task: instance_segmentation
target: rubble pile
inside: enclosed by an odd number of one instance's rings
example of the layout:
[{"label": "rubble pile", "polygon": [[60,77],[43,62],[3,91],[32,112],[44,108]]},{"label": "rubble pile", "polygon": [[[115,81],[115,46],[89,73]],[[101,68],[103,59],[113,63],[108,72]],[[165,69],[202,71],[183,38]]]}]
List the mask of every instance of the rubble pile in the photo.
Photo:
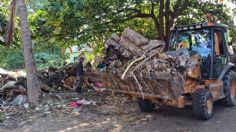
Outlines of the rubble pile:
[{"label": "rubble pile", "polygon": [[[26,86],[27,88],[26,82],[26,78],[22,76],[16,77],[12,76],[8,74],[0,74],[1,85],[0,90],[0,99],[1,97],[0,102],[1,100],[0,104],[5,104],[9,102],[10,102],[14,103],[18,101],[14,100],[18,95],[22,95],[22,96],[26,95]],[[19,100],[19,97],[18,98]]]},{"label": "rubble pile", "polygon": [[[64,67],[60,68],[48,67],[50,68],[44,70],[38,71],[38,76],[42,84],[41,86],[41,90],[48,93],[50,92],[55,93],[62,92],[75,89],[74,88],[74,86],[76,82],[75,71],[74,73],[75,68],[75,64],[69,64],[71,65],[67,65]],[[20,76],[16,77],[11,75],[7,73],[1,73],[0,76],[0,104],[3,105],[11,105],[13,104],[24,105],[25,101],[21,104],[22,101],[19,102],[19,98],[21,101],[23,96],[25,99],[25,97],[27,93],[27,81],[25,76]]]},{"label": "rubble pile", "polygon": [[[125,78],[132,77],[134,78],[136,82],[140,81],[140,78],[163,79],[170,78],[179,73],[183,71],[185,67],[188,63],[189,56],[188,51],[182,49],[172,52],[162,53],[166,44],[162,41],[156,40],[150,40],[137,33],[129,28],[126,28],[120,37],[116,34],[112,34],[110,38],[106,42],[106,51],[104,59],[99,64],[103,63],[105,71],[112,74],[116,74],[118,78],[119,77],[124,80]],[[76,78],[75,71],[76,64],[70,64],[61,68],[49,67],[48,69],[42,70],[37,73],[39,78],[42,83],[41,91],[48,92],[62,92],[68,90],[73,90],[76,82]],[[5,102],[11,102],[19,95],[26,95],[27,91],[26,78],[22,76],[14,77],[4,72],[0,77],[0,92],[1,100]],[[85,77],[84,80],[84,84],[87,85],[89,81],[89,79]],[[99,81],[95,81],[95,84],[99,84]],[[86,68],[85,68],[87,72],[90,71]]]},{"label": "rubble pile", "polygon": [[75,80],[76,80],[75,73],[75,64],[71,64],[69,65],[64,66],[66,67],[59,68],[49,67],[49,68],[44,70],[38,71],[38,76],[40,80],[44,86],[42,89],[44,91],[52,91],[50,92],[57,91],[66,90],[70,90],[74,88]]},{"label": "rubble pile", "polygon": [[[120,37],[114,33],[106,42],[107,47],[104,59],[100,63],[104,64],[102,67],[109,73],[115,74],[125,80],[125,78],[139,76],[136,81],[140,81],[140,78],[155,78],[172,77],[182,71],[187,64],[189,56],[185,50],[179,50],[176,52],[168,52],[165,54],[162,53],[166,44],[162,41],[156,40],[150,40],[128,28],[126,28]],[[50,67],[44,70],[38,71],[37,75],[42,83],[42,87],[41,88],[44,92],[42,96],[43,99],[37,107],[33,110],[43,113],[45,115],[49,115],[53,113],[66,113],[81,112],[84,108],[84,106],[94,107],[102,104],[106,104],[105,101],[99,101],[101,100],[96,98],[94,99],[76,98],[72,99],[72,92],[67,92],[74,89],[74,86],[76,82],[75,68],[77,64],[70,64],[60,68]],[[0,105],[5,106],[0,108],[0,122],[5,119],[1,119],[1,112],[7,117],[8,110],[8,106],[23,108],[29,111],[30,107],[26,97],[27,89],[26,78],[22,76],[17,77],[13,77],[7,74],[1,74],[0,79],[0,93],[1,101]],[[97,88],[101,90],[109,87],[102,81],[98,81],[93,83]],[[66,91],[70,98],[66,99],[61,96],[54,96],[54,94],[59,94],[64,92]],[[84,80],[86,85],[89,80],[85,76]],[[102,77],[97,77],[97,79],[102,79]],[[90,72],[85,66],[86,71]],[[78,96],[76,93],[74,93],[77,98]],[[164,73],[168,73],[164,77]],[[157,88],[156,91],[161,92]],[[105,110],[101,107],[102,111]],[[142,85],[145,83],[139,83]]]},{"label": "rubble pile", "polygon": [[141,35],[137,33],[129,28],[126,28],[122,34],[120,38],[117,34],[112,34],[106,42],[107,47],[106,52],[106,56],[104,62],[106,62],[107,68],[108,73],[114,73],[120,76],[124,79],[124,77],[129,77],[133,74],[137,74],[141,77],[149,77],[150,79],[152,73],[152,78],[156,78],[160,77],[160,72],[167,72],[172,75],[175,73],[181,72],[186,65],[189,58],[190,58],[188,54],[187,50],[181,49],[177,52],[173,53],[170,52],[165,54],[162,53],[166,44],[162,41],[156,40],[149,40]]},{"label": "rubble pile", "polygon": [[154,40],[149,40],[141,35],[128,28],[124,30],[124,31],[120,37],[116,34],[112,34],[110,38],[106,42],[106,50],[104,59],[99,65],[100,71],[96,71],[89,73],[84,73],[87,77],[88,82],[100,82],[104,84],[104,87],[109,89],[109,90],[132,95],[135,95],[143,98],[152,95],[157,98],[172,99],[179,97],[183,93],[184,83],[184,73],[189,66],[190,62],[190,57],[189,53],[187,49],[178,49],[174,51],[170,51],[163,53],[165,45],[164,41]]}]

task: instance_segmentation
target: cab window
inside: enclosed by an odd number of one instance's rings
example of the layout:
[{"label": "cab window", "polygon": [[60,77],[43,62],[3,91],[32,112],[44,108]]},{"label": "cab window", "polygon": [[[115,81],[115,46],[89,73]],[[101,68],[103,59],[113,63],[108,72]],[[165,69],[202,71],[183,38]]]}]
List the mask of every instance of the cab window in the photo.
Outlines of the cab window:
[{"label": "cab window", "polygon": [[210,56],[211,48],[209,36],[210,36],[210,32],[209,30],[201,29],[199,30],[194,30],[180,31],[173,36],[170,45],[171,43],[171,49],[169,50],[176,50],[182,48],[188,49],[188,50],[196,52],[196,53],[201,55],[203,57],[207,57],[209,54]]}]

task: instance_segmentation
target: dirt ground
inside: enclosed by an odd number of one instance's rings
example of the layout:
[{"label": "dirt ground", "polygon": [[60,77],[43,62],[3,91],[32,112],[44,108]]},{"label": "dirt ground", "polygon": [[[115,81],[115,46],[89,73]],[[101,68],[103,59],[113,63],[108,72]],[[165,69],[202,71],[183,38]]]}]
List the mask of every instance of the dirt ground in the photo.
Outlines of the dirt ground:
[{"label": "dirt ground", "polygon": [[90,106],[82,107],[80,111],[74,111],[74,113],[62,114],[34,114],[30,116],[25,120],[10,127],[0,126],[0,131],[5,132],[72,132],[118,132],[122,131],[133,132],[133,131],[140,132],[236,132],[236,127],[235,123],[236,119],[236,107],[225,107],[215,103],[215,114],[211,120],[205,121],[198,120],[193,117],[191,107],[187,108],[181,109],[166,107],[163,106],[155,109],[155,111],[151,113],[144,113],[139,111],[137,104],[134,100],[130,100],[122,98],[107,98],[106,103],[94,106]]}]

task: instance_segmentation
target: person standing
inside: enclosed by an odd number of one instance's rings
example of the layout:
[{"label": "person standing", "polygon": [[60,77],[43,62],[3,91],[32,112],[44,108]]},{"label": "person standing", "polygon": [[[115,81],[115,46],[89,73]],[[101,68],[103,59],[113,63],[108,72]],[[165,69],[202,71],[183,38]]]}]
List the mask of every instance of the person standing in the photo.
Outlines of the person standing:
[{"label": "person standing", "polygon": [[214,16],[214,12],[212,11],[208,11],[206,15],[208,26],[212,26],[215,25],[216,20]]},{"label": "person standing", "polygon": [[79,62],[76,67],[76,75],[77,79],[76,86],[76,92],[81,93],[82,93],[83,80],[84,70],[83,66],[84,58],[82,57],[80,57]]}]

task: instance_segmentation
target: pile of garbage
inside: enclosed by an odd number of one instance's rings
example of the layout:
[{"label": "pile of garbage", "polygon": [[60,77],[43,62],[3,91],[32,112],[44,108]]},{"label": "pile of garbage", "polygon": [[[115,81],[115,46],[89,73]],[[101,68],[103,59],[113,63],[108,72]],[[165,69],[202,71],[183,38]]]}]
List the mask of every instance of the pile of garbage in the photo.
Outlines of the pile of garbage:
[{"label": "pile of garbage", "polygon": [[160,98],[171,99],[175,98],[179,96],[183,93],[184,82],[184,78],[185,72],[189,66],[190,62],[190,57],[189,53],[187,49],[178,49],[174,51],[169,51],[164,53],[165,44],[163,41],[155,40],[150,40],[144,37],[140,34],[128,28],[125,29],[120,37],[116,34],[112,34],[106,42],[106,50],[104,59],[99,65],[103,70],[86,73],[88,82],[102,82],[104,86],[112,91],[114,90],[121,93],[136,94],[143,97],[147,95],[155,94],[156,97]]},{"label": "pile of garbage", "polygon": [[45,70],[38,71],[38,76],[40,80],[44,86],[43,88],[42,86],[43,91],[51,91],[49,92],[57,91],[70,90],[74,89],[75,81],[76,81],[75,70],[76,64],[70,64],[60,68],[50,67],[47,69],[43,69]]},{"label": "pile of garbage", "polygon": [[137,73],[141,77],[151,77],[151,73],[154,78],[160,77],[159,72],[167,72],[172,75],[182,71],[186,65],[189,58],[190,58],[187,50],[181,49],[176,52],[169,52],[164,54],[163,51],[165,47],[165,43],[163,41],[155,40],[149,40],[141,35],[142,34],[137,33],[129,28],[125,29],[120,37],[116,34],[112,34],[106,42],[106,56],[104,61],[107,66],[106,70],[108,72],[116,74],[124,79],[125,77],[129,77]]},{"label": "pile of garbage", "polygon": [[20,104],[21,106],[23,103],[25,99],[26,101],[27,86],[26,82],[27,82],[25,77],[23,76],[15,76],[11,74],[7,73],[0,73],[0,104],[2,105],[8,103],[10,103],[14,105]]},{"label": "pile of garbage", "polygon": [[[0,126],[3,127],[10,128],[14,128],[18,126],[24,125],[33,120],[31,119],[34,118],[40,118],[50,116],[64,116],[69,117],[67,116],[73,117],[78,116],[85,113],[85,112],[89,112],[89,110],[94,108],[97,107],[98,102],[94,96],[92,99],[91,95],[89,98],[84,96],[82,96],[78,97],[78,94],[73,93],[53,94],[45,93],[45,91],[42,95],[42,101],[38,105],[33,107],[28,104],[30,103],[27,103],[26,96],[22,95],[18,95],[13,101],[13,103],[7,104],[2,105],[0,108]],[[94,101],[92,100],[96,100],[96,102]]]},{"label": "pile of garbage", "polygon": [[[163,79],[167,79],[172,78],[180,73],[184,71],[185,67],[188,65],[189,55],[187,50],[182,49],[172,52],[163,53],[166,44],[162,41],[156,40],[150,40],[137,33],[129,28],[125,29],[120,37],[116,34],[112,34],[106,42],[106,49],[105,56],[99,65],[103,68],[106,73],[116,74],[116,76],[124,80],[130,77],[134,78],[136,82],[140,81],[140,78]],[[47,69],[41,70],[37,73],[40,80],[43,84],[41,88],[43,92],[63,92],[69,90],[74,90],[75,86],[76,80],[75,70],[76,64],[70,64],[60,68],[50,67]],[[24,76],[13,77],[7,72],[1,70],[0,81],[0,92],[2,100],[6,102],[11,102],[19,95],[26,96],[27,90],[26,77]],[[84,84],[87,86],[89,81],[95,84],[102,84],[101,81],[91,81],[85,77]],[[89,65],[85,69],[87,73],[90,72]],[[96,79],[98,79],[95,75]]]},{"label": "pile of garbage", "polygon": [[[61,68],[57,68],[49,67],[50,68],[44,70],[38,71],[38,76],[42,84],[41,86],[41,90],[47,93],[53,92],[57,93],[58,92],[68,91],[74,89],[74,86],[76,82],[75,71],[75,64],[71,64]],[[9,72],[5,71],[7,72],[1,72],[0,75],[0,104],[2,105],[11,104],[15,104],[22,105],[26,102],[27,88],[27,80],[25,76],[12,74],[14,72]],[[6,70],[1,70],[4,71]]]}]

